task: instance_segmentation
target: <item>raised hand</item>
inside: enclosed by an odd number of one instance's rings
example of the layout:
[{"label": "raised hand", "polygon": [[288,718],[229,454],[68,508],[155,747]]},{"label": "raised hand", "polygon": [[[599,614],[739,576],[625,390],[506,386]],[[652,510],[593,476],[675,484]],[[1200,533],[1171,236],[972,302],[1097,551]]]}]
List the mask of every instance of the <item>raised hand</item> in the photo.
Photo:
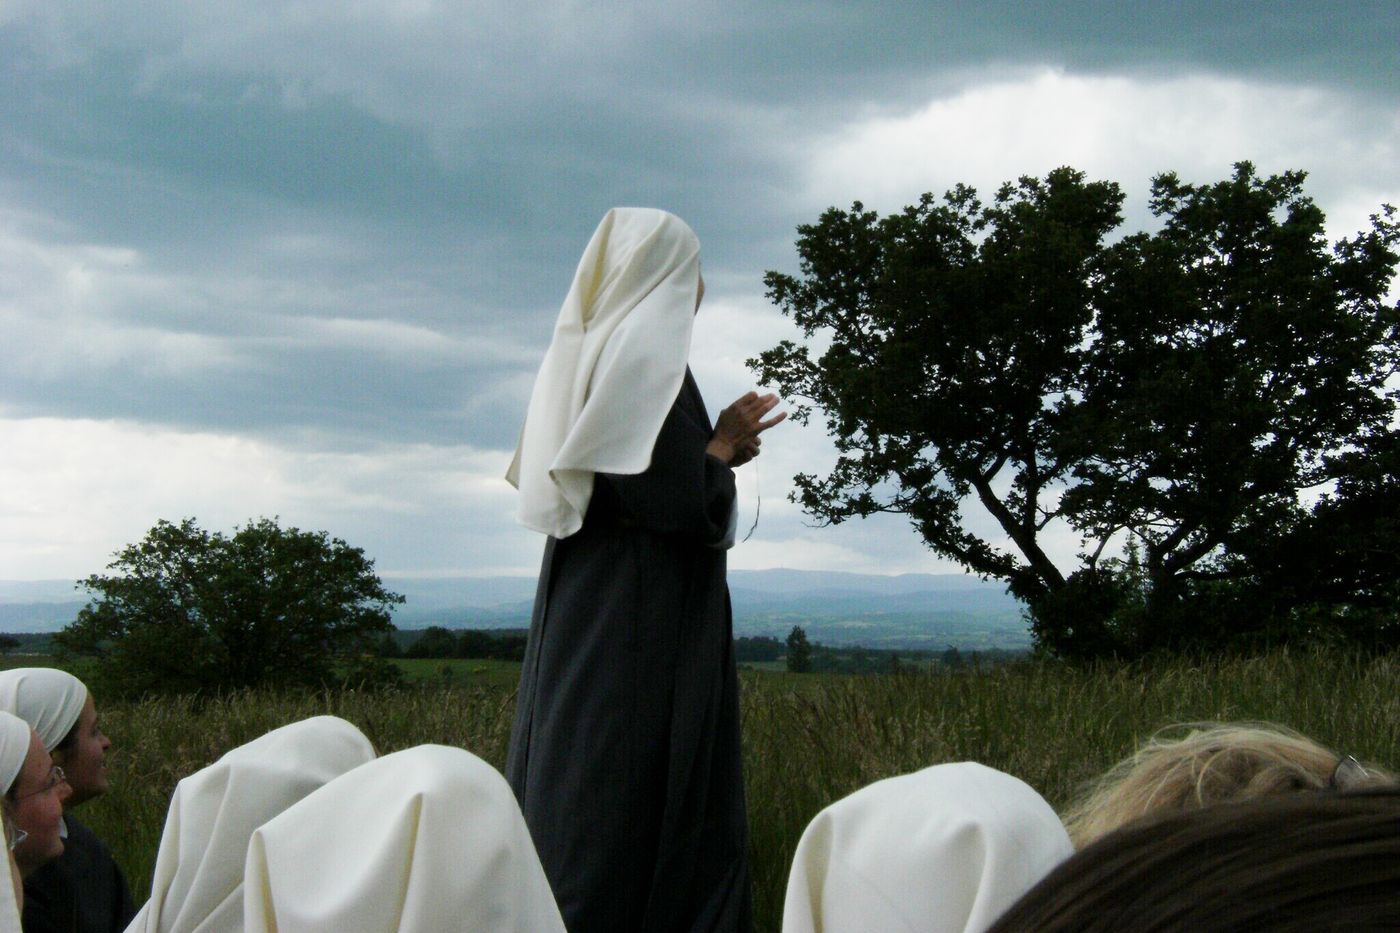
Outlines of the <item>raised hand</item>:
[{"label": "raised hand", "polygon": [[759,455],[761,444],[760,434],[785,419],[788,413],[782,412],[765,420],[764,416],[778,404],[779,398],[774,394],[759,395],[752,390],[721,411],[716,421],[714,432],[705,451],[730,466],[741,466]]}]

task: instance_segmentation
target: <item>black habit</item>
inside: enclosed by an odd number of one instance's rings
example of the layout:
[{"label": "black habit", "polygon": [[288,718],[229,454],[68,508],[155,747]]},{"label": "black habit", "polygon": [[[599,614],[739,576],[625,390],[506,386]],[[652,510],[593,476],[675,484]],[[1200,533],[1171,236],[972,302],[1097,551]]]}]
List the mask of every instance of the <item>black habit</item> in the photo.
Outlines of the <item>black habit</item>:
[{"label": "black habit", "polygon": [[751,909],[738,702],[725,550],[715,547],[725,537],[735,493],[733,472],[704,451],[713,430],[689,370],[661,430],[648,471],[638,475],[598,474],[581,530],[565,539],[548,539],[538,586],[506,769],[570,933],[748,931]]},{"label": "black habit", "polygon": [[105,845],[97,835],[69,815],[65,815],[67,830],[64,852],[60,857],[36,870],[24,883],[25,898],[22,921],[24,933],[119,933],[126,929],[136,912],[125,878]]}]

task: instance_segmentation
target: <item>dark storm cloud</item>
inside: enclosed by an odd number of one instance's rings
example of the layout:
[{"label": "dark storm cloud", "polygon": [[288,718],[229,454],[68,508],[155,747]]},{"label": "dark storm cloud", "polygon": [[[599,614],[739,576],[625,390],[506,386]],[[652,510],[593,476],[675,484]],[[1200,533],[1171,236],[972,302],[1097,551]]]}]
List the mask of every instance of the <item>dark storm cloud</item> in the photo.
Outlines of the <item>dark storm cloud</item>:
[{"label": "dark storm cloud", "polygon": [[[569,2],[487,0],[454,6],[425,0],[214,4],[15,0],[0,12],[0,417],[104,422],[76,452],[121,450],[135,424],[151,464],[192,431],[268,442],[251,446],[293,486],[303,457],[422,444],[455,470],[461,445],[484,504],[473,532],[486,542],[508,540],[508,493],[497,488],[537,364],[580,251],[601,215],[614,204],[656,205],[681,214],[700,234],[712,296],[729,300],[725,331],[705,335],[715,383],[735,393],[747,382],[737,338],[768,333],[760,279],[765,268],[792,268],[794,226],[813,220],[822,203],[868,196],[869,176],[813,189],[808,174],[823,148],[871,118],[904,116],[961,91],[1038,68],[1138,78],[1200,74],[1314,87],[1368,101],[1356,113],[1394,113],[1400,4],[1380,3],[1183,3]],[[16,540],[52,525],[55,553],[75,529],[120,524],[101,514],[106,487],[95,472],[44,493],[75,513],[69,527],[40,516]],[[776,511],[771,552],[787,561],[810,544],[797,516]],[[769,461],[771,485],[827,454],[790,433],[793,449]],[[455,474],[418,504],[459,526]],[[55,456],[69,424],[30,424],[36,463]],[[848,530],[846,549],[825,542],[812,560],[845,563],[879,545]],[[412,473],[410,458],[384,461],[359,493]],[[236,457],[221,467],[231,502],[243,467]],[[185,457],[193,464],[223,441],[194,438]],[[408,570],[424,563],[406,542],[392,563]],[[461,549],[438,547],[462,567]],[[355,518],[370,530],[381,514]]]}]

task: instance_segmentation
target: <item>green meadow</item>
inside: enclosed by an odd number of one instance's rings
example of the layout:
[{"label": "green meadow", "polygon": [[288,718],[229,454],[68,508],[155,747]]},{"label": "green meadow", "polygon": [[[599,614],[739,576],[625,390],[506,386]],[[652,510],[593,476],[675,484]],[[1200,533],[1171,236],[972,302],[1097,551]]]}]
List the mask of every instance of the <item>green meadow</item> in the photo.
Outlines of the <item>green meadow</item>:
[{"label": "green meadow", "polygon": [[[940,762],[974,759],[1017,775],[1062,807],[1087,779],[1132,750],[1135,741],[1165,724],[1201,720],[1265,720],[1288,724],[1343,752],[1391,766],[1400,764],[1400,659],[1306,653],[1279,653],[1264,658],[1077,668],[1052,662],[1026,661],[973,670],[857,675],[803,675],[751,670],[742,672],[745,762],[758,930],[777,931],[791,853],[806,823],[821,807],[870,782]],[[404,661],[409,687],[389,692],[246,693],[204,702],[181,698],[99,705],[104,727],[115,743],[109,767],[114,792],[77,812],[111,844],[139,899],[144,899],[170,793],[179,778],[209,763],[227,750],[287,721],[319,714],[336,714],[358,725],[383,753],[425,742],[464,746],[499,767],[505,759],[518,665],[506,661]]]}]

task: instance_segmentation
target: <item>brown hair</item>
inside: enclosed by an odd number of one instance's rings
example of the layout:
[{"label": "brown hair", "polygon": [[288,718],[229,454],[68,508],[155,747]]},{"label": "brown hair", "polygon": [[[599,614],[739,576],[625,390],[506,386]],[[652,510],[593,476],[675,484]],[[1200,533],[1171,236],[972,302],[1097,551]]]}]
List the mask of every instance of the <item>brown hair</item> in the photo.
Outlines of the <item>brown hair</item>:
[{"label": "brown hair", "polygon": [[1400,792],[1388,790],[1341,794],[1325,792],[1292,795],[1174,813],[1111,833],[1066,861],[1028,892],[993,925],[987,933],[1058,933],[1132,930],[1146,932],[1187,930],[1214,933],[1239,930],[1312,931],[1323,929],[1400,929]]},{"label": "brown hair", "polygon": [[[1199,808],[1215,804],[1326,788],[1342,759],[1339,755],[1297,732],[1275,724],[1244,722],[1236,723],[1190,723],[1172,726],[1156,733],[1132,755],[1099,777],[1063,816],[1074,846],[1083,847],[1100,837],[1131,822],[1152,815]],[[1346,789],[1356,789],[1358,779],[1362,786],[1394,786],[1395,780],[1388,772],[1370,764]]]},{"label": "brown hair", "polygon": [[66,751],[76,744],[81,722],[81,716],[74,723],[62,739],[51,749],[51,753]]}]

